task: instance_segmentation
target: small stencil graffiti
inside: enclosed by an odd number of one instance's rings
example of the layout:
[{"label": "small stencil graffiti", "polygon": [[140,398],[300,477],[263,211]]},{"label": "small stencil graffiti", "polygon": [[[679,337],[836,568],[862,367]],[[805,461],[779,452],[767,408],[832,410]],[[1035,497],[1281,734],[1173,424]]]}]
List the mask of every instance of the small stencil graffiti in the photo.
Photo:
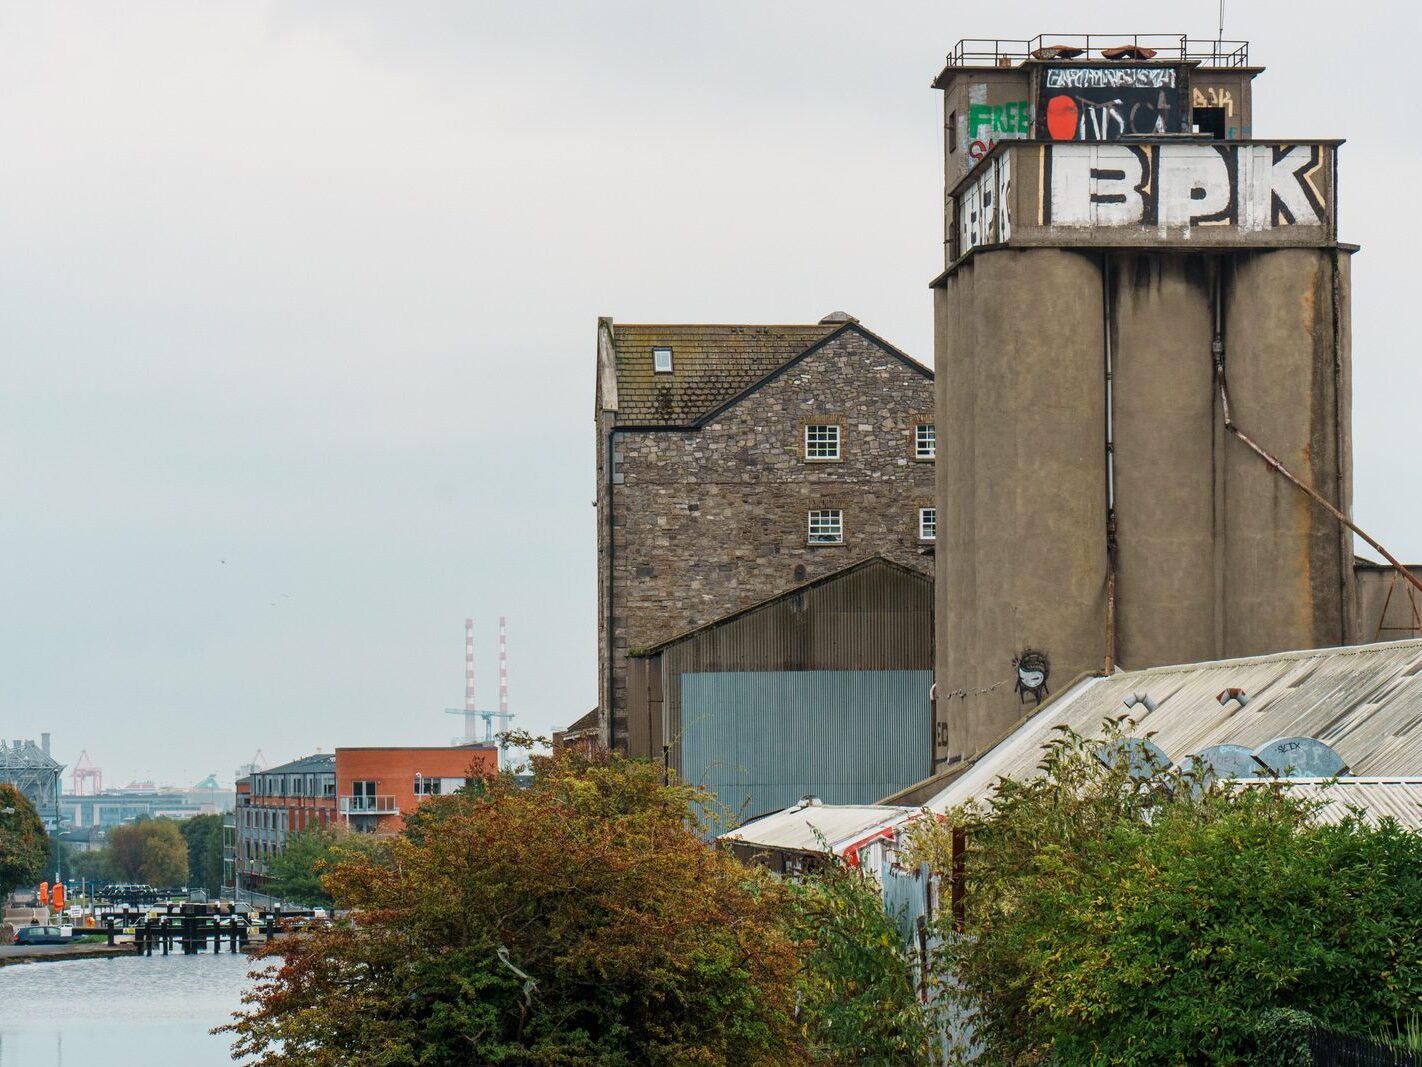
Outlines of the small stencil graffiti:
[{"label": "small stencil graffiti", "polygon": [[1045,652],[1025,647],[1013,661],[1017,674],[1016,690],[1019,696],[1019,703],[1025,703],[1030,696],[1035,705],[1040,705],[1042,701],[1049,693],[1047,684],[1050,671],[1050,661]]}]

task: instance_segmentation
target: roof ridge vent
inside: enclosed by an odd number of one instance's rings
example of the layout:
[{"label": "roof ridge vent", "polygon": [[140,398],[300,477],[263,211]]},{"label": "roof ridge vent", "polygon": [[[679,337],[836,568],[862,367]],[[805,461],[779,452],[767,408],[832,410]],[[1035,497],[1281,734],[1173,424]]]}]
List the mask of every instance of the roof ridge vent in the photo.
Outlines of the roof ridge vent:
[{"label": "roof ridge vent", "polygon": [[860,321],[855,317],[844,311],[835,311],[828,314],[819,320],[819,325],[837,325],[849,323],[853,323],[857,324]]}]

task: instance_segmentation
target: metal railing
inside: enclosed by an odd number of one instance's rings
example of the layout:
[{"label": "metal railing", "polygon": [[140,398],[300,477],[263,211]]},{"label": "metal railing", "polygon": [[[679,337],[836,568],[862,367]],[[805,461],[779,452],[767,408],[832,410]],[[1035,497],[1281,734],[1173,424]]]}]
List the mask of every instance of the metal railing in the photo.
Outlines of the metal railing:
[{"label": "metal railing", "polygon": [[1049,54],[1054,45],[1082,50],[1078,61],[1103,59],[1102,50],[1122,47],[1145,48],[1155,52],[1154,61],[1177,61],[1198,62],[1207,67],[1244,67],[1249,65],[1249,43],[1241,40],[1191,39],[1184,35],[1164,34],[1045,34],[1024,40],[1002,39],[964,39],[959,41],[947,57],[948,67],[975,66],[1008,67],[1037,58],[1054,58]]},{"label": "metal railing", "polygon": [[394,795],[344,795],[339,798],[339,812],[344,815],[357,814],[398,814],[399,809]]}]

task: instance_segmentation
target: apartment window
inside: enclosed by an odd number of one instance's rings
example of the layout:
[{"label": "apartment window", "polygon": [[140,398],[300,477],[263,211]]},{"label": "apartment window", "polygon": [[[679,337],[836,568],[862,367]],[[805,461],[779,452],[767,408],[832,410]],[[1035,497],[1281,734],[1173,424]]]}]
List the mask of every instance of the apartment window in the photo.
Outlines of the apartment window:
[{"label": "apartment window", "polygon": [[654,368],[654,373],[673,373],[673,356],[671,347],[656,347],[652,349]]},{"label": "apartment window", "polygon": [[917,423],[914,428],[914,458],[921,460],[933,460],[936,455],[936,436],[935,425],[931,423]]},{"label": "apartment window", "polygon": [[417,776],[415,780],[415,796],[436,796],[441,794],[441,780],[436,777],[421,777]]},{"label": "apartment window", "polygon": [[840,426],[836,424],[806,424],[805,429],[805,457],[809,460],[837,460],[841,459],[840,448]]},{"label": "apartment window", "polygon": [[936,507],[918,508],[919,539],[926,541],[936,540]]},{"label": "apartment window", "polygon": [[839,544],[843,542],[843,516],[842,509],[821,509],[808,512],[808,539],[811,544]]}]

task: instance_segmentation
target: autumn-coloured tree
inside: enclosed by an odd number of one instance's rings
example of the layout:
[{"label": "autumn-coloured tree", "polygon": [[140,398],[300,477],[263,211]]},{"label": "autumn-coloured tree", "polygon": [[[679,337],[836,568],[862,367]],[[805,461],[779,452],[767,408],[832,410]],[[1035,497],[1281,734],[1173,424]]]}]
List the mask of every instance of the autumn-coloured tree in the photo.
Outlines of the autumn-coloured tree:
[{"label": "autumn-coloured tree", "polygon": [[507,776],[485,780],[465,794],[431,800],[407,832],[392,842],[388,863],[357,855],[337,864],[323,878],[338,906],[354,909],[349,920],[273,944],[273,967],[247,997],[248,1009],[230,1026],[235,1050],[267,1065],[544,1064],[792,1064],[809,1058],[795,1017],[799,945],[786,924],[785,888],[763,872],[743,867],[697,834],[695,790],[660,784],[660,767],[614,756],[569,754],[535,760],[535,778],[526,789]]},{"label": "autumn-coloured tree", "polygon": [[30,802],[15,786],[0,782],[0,901],[12,891],[23,886],[36,885],[43,877],[49,852],[49,841],[43,823]]},{"label": "autumn-coloured tree", "polygon": [[158,887],[184,885],[188,877],[188,859],[187,844],[177,825],[167,819],[144,819],[135,823],[118,826],[108,833],[108,863],[113,876],[125,882],[146,884]]}]

